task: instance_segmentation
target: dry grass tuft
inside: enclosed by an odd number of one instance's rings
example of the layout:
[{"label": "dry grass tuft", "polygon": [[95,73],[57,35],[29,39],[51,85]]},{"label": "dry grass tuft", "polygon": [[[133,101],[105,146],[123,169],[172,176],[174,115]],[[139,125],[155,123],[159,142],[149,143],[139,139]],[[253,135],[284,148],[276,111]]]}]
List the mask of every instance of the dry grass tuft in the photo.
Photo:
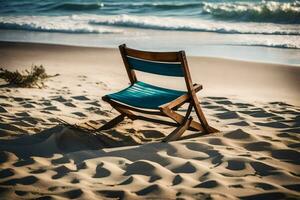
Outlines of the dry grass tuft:
[{"label": "dry grass tuft", "polygon": [[5,80],[9,85],[19,87],[35,87],[42,88],[46,85],[44,85],[44,80],[51,77],[57,76],[60,74],[58,74],[51,76],[46,74],[45,68],[41,65],[39,66],[33,65],[30,70],[25,70],[25,72],[20,72],[17,70],[14,72],[4,69],[0,68],[0,78]]}]

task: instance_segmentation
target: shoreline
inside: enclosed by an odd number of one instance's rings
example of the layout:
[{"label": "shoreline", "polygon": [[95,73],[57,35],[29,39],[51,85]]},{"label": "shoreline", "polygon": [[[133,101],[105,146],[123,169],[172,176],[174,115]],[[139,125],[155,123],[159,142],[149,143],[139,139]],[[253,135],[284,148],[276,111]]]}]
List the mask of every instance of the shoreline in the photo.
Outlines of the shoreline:
[{"label": "shoreline", "polygon": [[15,30],[0,30],[0,41],[22,42],[67,45],[89,47],[95,47],[114,48],[123,43],[127,43],[128,45],[138,49],[152,50],[157,51],[170,51],[185,50],[189,55],[209,57],[219,57],[227,59],[237,59],[242,61],[259,62],[279,64],[284,64],[300,66],[300,49],[286,48],[277,48],[278,44],[271,45],[267,44],[248,44],[247,42],[235,43],[234,41],[238,40],[243,41],[247,39],[247,35],[223,34],[219,33],[179,31],[140,29],[126,28],[125,33],[105,34],[95,34],[91,33],[87,34],[75,33],[43,32],[37,31]]},{"label": "shoreline", "polygon": [[[36,42],[16,41],[8,41],[0,40],[0,43],[15,44],[20,44],[37,45],[41,45],[62,46],[66,47],[85,48],[92,48],[101,49],[114,50],[118,50],[117,45],[116,47],[108,46],[93,46],[80,44],[78,45],[74,44],[70,44],[50,43]],[[198,57],[212,59],[222,59],[231,61],[237,61],[254,63],[261,64],[269,64],[286,66],[293,67],[300,67],[300,62],[299,64],[285,63],[281,63],[262,61],[257,60],[259,61],[248,59],[250,60],[244,59],[232,58],[224,56],[225,57],[220,56],[216,56],[210,55],[212,56],[208,56],[194,55],[193,53],[188,57]],[[224,46],[233,47],[237,47],[248,48],[246,47],[254,48],[258,47],[259,48],[270,48],[286,50],[299,50],[300,52],[300,48],[287,48],[277,47],[263,46],[257,45],[257,46],[237,45],[226,45]],[[158,50],[152,50],[155,51],[160,51]]]}]

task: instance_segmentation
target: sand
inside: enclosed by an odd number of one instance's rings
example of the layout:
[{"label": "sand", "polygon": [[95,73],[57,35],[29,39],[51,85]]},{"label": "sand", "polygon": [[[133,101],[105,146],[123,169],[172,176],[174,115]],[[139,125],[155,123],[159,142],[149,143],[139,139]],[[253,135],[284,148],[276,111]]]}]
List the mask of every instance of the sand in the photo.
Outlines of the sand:
[{"label": "sand", "polygon": [[[61,74],[48,80],[44,89],[7,87],[3,81],[0,90],[0,199],[175,199],[300,199],[300,136],[300,67],[202,57],[188,57],[194,82],[203,83],[204,89],[199,94],[203,109],[210,124],[222,131],[204,136],[191,131],[186,132],[182,140],[162,144],[160,140],[175,128],[149,122],[126,120],[115,128],[105,131],[91,131],[118,114],[110,106],[101,100],[102,95],[120,90],[129,83],[117,49],[74,47],[66,46],[1,42],[0,47],[0,66],[9,70],[24,69],[33,64],[43,64],[49,74]],[[145,81],[174,88],[182,88],[177,79],[164,81],[158,76],[151,77],[146,74],[140,74]],[[61,123],[60,118],[71,124],[77,124],[90,130],[78,129]]]}]

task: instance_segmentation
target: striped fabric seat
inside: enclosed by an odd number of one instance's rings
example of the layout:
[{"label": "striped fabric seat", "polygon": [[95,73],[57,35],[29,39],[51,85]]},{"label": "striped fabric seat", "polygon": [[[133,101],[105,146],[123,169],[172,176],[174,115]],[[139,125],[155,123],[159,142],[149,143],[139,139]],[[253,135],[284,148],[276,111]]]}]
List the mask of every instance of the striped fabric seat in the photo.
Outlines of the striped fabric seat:
[{"label": "striped fabric seat", "polygon": [[132,85],[125,89],[113,94],[106,95],[106,97],[112,100],[128,105],[135,107],[153,109],[159,109],[159,106],[168,103],[186,93],[186,92],[159,87],[142,82],[138,81]]}]

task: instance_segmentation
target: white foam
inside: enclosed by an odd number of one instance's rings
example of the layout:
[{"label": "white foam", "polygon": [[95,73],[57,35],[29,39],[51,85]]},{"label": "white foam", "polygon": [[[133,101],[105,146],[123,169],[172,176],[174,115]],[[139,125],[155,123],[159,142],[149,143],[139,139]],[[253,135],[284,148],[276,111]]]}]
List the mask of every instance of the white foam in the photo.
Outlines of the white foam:
[{"label": "white foam", "polygon": [[10,16],[6,17],[2,16],[4,17],[0,17],[0,29],[16,29],[20,30],[41,31],[54,32],[77,33],[119,33],[123,31],[115,29],[93,26],[91,25],[84,20],[75,20],[71,17],[67,16],[57,16],[53,17],[47,16]]},{"label": "white foam", "polygon": [[[239,45],[264,46],[286,48],[300,48],[300,27],[296,25],[290,25],[267,23],[252,23],[215,21],[191,18],[166,17],[150,16],[116,15],[84,15],[63,16],[6,16],[0,17],[0,29],[11,29],[35,31],[57,32],[78,33],[94,33],[98,38],[98,34],[113,34],[118,33],[119,41],[128,41],[134,32],[134,38],[147,36],[147,29],[176,31],[203,32],[224,33],[222,34],[217,34],[219,37],[224,38],[222,44]],[[194,44],[204,39],[199,38],[193,42]],[[149,36],[153,41],[153,34]],[[109,35],[105,40],[109,40]],[[214,43],[212,39],[209,43]],[[189,40],[187,37],[185,40]]]},{"label": "white foam", "polygon": [[165,30],[197,31],[215,32],[222,33],[227,33],[254,34],[261,34],[284,35],[300,35],[300,28],[296,28],[292,25],[281,25],[269,23],[252,23],[215,21],[209,20],[190,18],[163,17],[151,16],[144,16],[122,15],[116,15],[112,16],[90,16],[90,23],[95,24],[113,26],[154,29]]}]

